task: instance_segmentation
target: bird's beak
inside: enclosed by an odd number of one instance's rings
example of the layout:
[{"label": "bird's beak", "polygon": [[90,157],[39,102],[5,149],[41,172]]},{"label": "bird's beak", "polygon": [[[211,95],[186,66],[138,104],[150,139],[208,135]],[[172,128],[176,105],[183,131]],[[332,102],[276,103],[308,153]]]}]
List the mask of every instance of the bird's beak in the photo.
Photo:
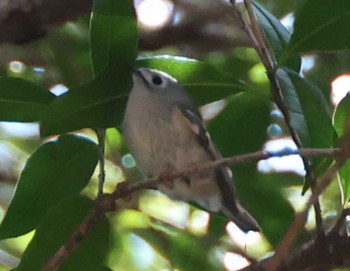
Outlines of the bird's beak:
[{"label": "bird's beak", "polygon": [[149,84],[149,83],[144,76],[140,70],[141,69],[135,68],[137,67],[130,66],[133,76],[134,76],[141,79],[141,80],[147,87]]}]

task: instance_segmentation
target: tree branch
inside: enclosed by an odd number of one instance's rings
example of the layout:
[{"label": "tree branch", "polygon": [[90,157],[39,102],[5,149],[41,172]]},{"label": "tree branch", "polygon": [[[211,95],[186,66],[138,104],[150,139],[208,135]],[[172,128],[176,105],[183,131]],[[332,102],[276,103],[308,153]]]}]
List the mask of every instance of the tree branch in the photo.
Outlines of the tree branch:
[{"label": "tree branch", "polygon": [[[96,199],[95,207],[83,221],[78,228],[67,241],[48,261],[41,269],[40,271],[54,271],[58,270],[63,261],[74,251],[96,225],[101,217],[106,213],[116,209],[115,201],[118,199],[125,198],[137,191],[145,189],[154,189],[157,185],[166,179],[161,176],[138,183],[128,184],[124,182],[118,185],[114,191],[110,194],[102,194]],[[201,165],[194,166],[180,172],[176,172],[168,174],[167,175],[166,181],[178,179],[177,178],[194,174],[202,174],[220,167],[246,162],[257,161],[274,157],[279,157],[300,154],[310,157],[321,156],[340,156],[340,149],[335,148],[333,149],[301,149],[298,151],[288,149],[275,153],[263,151],[259,151],[252,153],[234,156],[222,159]]]},{"label": "tree branch", "polygon": [[[255,16],[251,0],[244,0],[244,2],[251,25],[251,27],[247,24],[244,26],[251,28],[248,32],[256,42],[256,46],[255,48],[266,70],[268,79],[269,79],[273,97],[275,103],[281,112],[285,120],[286,125],[294,142],[299,149],[303,147],[303,144],[297,132],[292,125],[288,107],[284,100],[284,97],[276,73],[278,68],[274,53],[270,50],[268,48],[265,36]],[[314,188],[316,184],[316,181],[311,160],[301,154],[301,156],[306,172],[306,177],[310,184],[312,193],[314,193]],[[315,200],[314,204],[316,223],[317,232],[319,236],[324,235],[323,222],[319,200]]]},{"label": "tree branch", "polygon": [[46,33],[49,27],[53,25],[61,24],[67,21],[76,19],[80,15],[85,13],[91,10],[92,0],[77,0],[73,1],[69,0],[13,0],[9,1],[0,1],[0,43],[24,43],[43,37]]}]

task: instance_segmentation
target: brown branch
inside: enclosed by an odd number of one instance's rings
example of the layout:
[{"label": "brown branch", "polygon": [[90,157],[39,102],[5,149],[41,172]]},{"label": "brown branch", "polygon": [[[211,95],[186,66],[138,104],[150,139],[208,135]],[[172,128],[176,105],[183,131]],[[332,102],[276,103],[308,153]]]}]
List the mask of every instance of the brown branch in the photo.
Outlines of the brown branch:
[{"label": "brown branch", "polygon": [[319,196],[325,189],[330,183],[337,172],[341,165],[335,162],[318,180],[313,193],[310,197],[303,211],[297,214],[296,215],[294,221],[287,232],[283,239],[277,247],[274,257],[264,266],[265,270],[273,271],[280,270],[280,266],[282,261],[287,258],[290,248],[306,221],[308,213],[310,207],[317,202]]},{"label": "brown branch", "polygon": [[[305,244],[300,248],[292,253],[288,253],[288,257],[284,259],[279,268],[275,270],[282,271],[329,271],[338,268],[343,268],[350,267],[350,236],[343,236],[338,234],[334,235],[329,235],[324,236],[326,237],[321,242],[317,239]],[[257,263],[240,270],[241,271],[271,271],[267,265],[271,258],[262,260]]]},{"label": "brown branch", "polygon": [[[266,70],[268,79],[269,79],[274,100],[279,109],[284,117],[286,125],[294,142],[299,149],[303,147],[303,145],[297,132],[292,125],[288,107],[285,102],[276,72],[278,68],[274,54],[270,49],[269,51],[264,33],[257,20],[253,11],[253,6],[251,0],[244,0],[245,5],[251,25],[251,30],[249,31],[256,41],[256,50]],[[311,160],[306,157],[301,156],[306,172],[306,177],[309,181],[312,193],[314,193],[314,188],[316,184],[315,176]],[[314,204],[316,223],[317,232],[319,236],[324,235],[323,222],[319,200],[315,200]]]},{"label": "brown branch", "polygon": [[[154,189],[161,182],[165,180],[160,176],[142,182],[129,185],[125,185],[125,182],[117,186],[113,193],[109,194],[103,194],[96,199],[95,207],[83,221],[67,242],[53,255],[41,269],[40,271],[54,271],[58,269],[65,259],[69,257],[73,250],[77,248],[82,241],[87,237],[89,233],[95,226],[101,217],[106,213],[115,209],[115,201],[118,199],[124,198],[138,191],[145,189]],[[332,156],[332,157],[340,155],[340,149],[335,148],[333,149],[301,149],[297,152],[293,150],[286,150],[276,153],[270,153],[263,151],[259,151],[252,153],[234,156],[222,159],[202,165],[192,167],[180,172],[175,172],[167,175],[167,182],[169,179],[173,180],[179,177],[186,176],[193,174],[201,174],[219,167],[252,161],[257,161],[274,157],[279,157],[283,156],[301,154],[312,157],[319,156]]]},{"label": "brown branch", "polygon": [[[228,4],[222,1],[208,1],[204,3],[197,4],[182,0],[174,1],[174,9],[173,16],[181,15],[181,20],[174,23],[172,18],[161,28],[148,30],[141,26],[140,31],[140,49],[147,50],[156,50],[168,46],[190,47],[190,51],[194,53],[222,50],[230,50],[234,47],[241,46],[252,46],[250,39],[242,29],[239,18],[232,14],[228,8]],[[5,43],[10,43],[21,44],[36,40],[45,37],[51,27],[73,20],[91,11],[92,4],[92,0],[77,0],[73,1],[67,0],[12,0],[10,1],[0,1],[0,31],[2,34],[0,37],[0,44]]]},{"label": "brown branch", "polygon": [[95,130],[98,140],[99,160],[99,166],[98,185],[98,196],[102,195],[103,193],[104,184],[105,180],[105,130],[101,128],[99,128]]},{"label": "brown branch", "polygon": [[69,256],[89,234],[95,227],[101,219],[107,212],[115,209],[115,201],[111,199],[110,195],[101,195],[96,199],[94,208],[92,210],[84,219],[78,228],[67,241],[64,245],[59,248],[59,249],[41,269],[41,271],[57,271],[65,259],[67,259]]},{"label": "brown branch", "polygon": [[9,1],[0,1],[0,43],[22,43],[31,41],[45,36],[49,27],[53,25],[61,24],[67,21],[76,19],[80,15],[85,13],[91,10],[92,0],[77,0],[73,1],[69,0],[27,0],[23,1],[17,0],[13,0]]},{"label": "brown branch", "polygon": [[[278,246],[273,257],[241,270],[248,271],[286,271],[303,270],[314,271],[330,270],[335,267],[350,267],[350,237],[343,236],[342,231],[346,224],[346,218],[350,213],[349,209],[344,210],[332,229],[328,235],[320,236],[313,241],[308,245],[303,247],[291,256],[287,257],[290,254],[289,249],[291,245],[300,231],[306,220],[309,208],[318,201],[319,196],[328,186],[337,172],[343,165],[350,156],[350,110],[348,110],[345,120],[343,137],[341,139],[341,151],[336,156],[336,162],[322,175],[318,179],[311,195],[303,212],[297,214],[293,223],[283,239]],[[306,153],[304,157],[309,157]]]},{"label": "brown branch", "polygon": [[[332,267],[339,266],[344,266],[340,263],[344,263],[346,258],[350,255],[349,251],[340,253],[335,251],[335,246],[337,251],[344,249],[344,246],[350,248],[350,239],[340,235],[334,231],[330,234],[321,238],[317,238],[308,245],[307,246],[303,246],[291,256],[289,250],[292,244],[296,238],[306,221],[309,209],[318,200],[318,196],[326,189],[341,166],[343,165],[335,162],[317,181],[317,185],[314,190],[314,192],[310,197],[303,211],[299,213],[297,213],[293,222],[282,240],[276,249],[273,257],[242,269],[241,271],[275,271],[312,270],[329,270],[327,269],[320,269],[320,265],[328,266],[332,263]],[[324,258],[319,258],[313,262],[305,255],[317,255],[322,253]],[[336,224],[344,223],[347,212],[343,213]],[[332,255],[336,255],[338,257],[332,257]],[[342,257],[342,261],[338,260]],[[337,241],[333,244],[335,239]],[[312,269],[314,265],[315,269]],[[350,264],[349,260],[348,265]]]},{"label": "brown branch", "polygon": [[181,14],[181,19],[175,23],[171,18],[168,23],[158,29],[152,29],[149,31],[141,27],[140,36],[140,47],[145,50],[156,50],[166,46],[178,46],[191,54],[192,56],[211,51],[228,51],[237,46],[252,47],[251,40],[245,31],[239,16],[231,11],[230,6],[223,1],[211,1],[201,2],[200,4],[183,0],[174,1],[174,11],[172,17]]}]

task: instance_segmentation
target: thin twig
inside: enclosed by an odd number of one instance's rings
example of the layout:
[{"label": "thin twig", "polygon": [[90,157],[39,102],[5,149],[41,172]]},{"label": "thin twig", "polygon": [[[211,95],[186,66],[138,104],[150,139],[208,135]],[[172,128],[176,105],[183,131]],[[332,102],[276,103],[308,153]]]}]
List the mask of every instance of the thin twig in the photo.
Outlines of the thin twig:
[{"label": "thin twig", "polygon": [[100,128],[99,128],[95,130],[98,140],[99,160],[99,166],[98,185],[98,196],[102,195],[103,193],[104,184],[105,178],[105,161],[104,157],[105,149],[105,130]]},{"label": "thin twig", "polygon": [[303,211],[297,214],[296,215],[294,221],[288,230],[284,237],[275,250],[275,255],[267,262],[265,266],[265,270],[274,271],[278,269],[282,261],[287,258],[289,253],[289,249],[304,225],[305,224],[310,207],[315,204],[318,200],[319,195],[326,189],[339,169],[343,164],[335,163],[317,180],[317,184],[314,189],[314,193],[310,197]]},{"label": "thin twig", "polygon": [[[318,202],[319,195],[327,188],[331,181],[338,171],[344,164],[350,156],[350,109],[349,109],[346,116],[344,126],[344,133],[341,139],[341,150],[336,157],[336,161],[324,174],[319,177],[313,190],[313,194],[311,195],[303,212],[296,215],[295,220],[282,241],[281,241],[276,250],[275,256],[271,260],[267,262],[265,270],[273,271],[277,270],[281,263],[287,256],[289,252],[289,248],[291,244],[295,239],[301,228],[304,224],[300,222],[306,221],[309,208],[314,204]],[[343,220],[346,218],[340,218],[333,228],[330,233],[334,233],[339,234],[338,228],[340,228],[340,223],[341,219]],[[348,214],[348,210],[343,212],[342,216],[346,216]],[[306,154],[305,157],[309,157]]]},{"label": "thin twig", "polygon": [[[124,198],[138,191],[145,189],[154,189],[160,182],[165,181],[160,177],[156,177],[145,181],[128,185],[118,185],[111,194],[101,194],[95,201],[95,207],[82,222],[78,228],[67,241],[48,261],[41,269],[40,271],[57,271],[61,265],[88,235],[104,214],[115,209],[115,201],[118,199]],[[259,151],[252,153],[234,156],[222,159],[194,167],[188,169],[180,172],[175,172],[167,176],[167,180],[174,180],[179,177],[192,174],[201,174],[219,167],[228,166],[235,164],[253,161],[257,161],[274,157],[280,157],[299,154],[310,157],[321,156],[340,156],[340,149],[334,148],[332,149],[300,149],[299,151],[293,150],[284,150],[279,152],[271,153],[264,151]]]},{"label": "thin twig", "polygon": [[[247,31],[254,35],[258,45],[256,49],[259,55],[261,60],[265,67],[269,80],[271,84],[271,88],[274,96],[274,100],[279,109],[283,115],[286,123],[286,125],[293,140],[298,148],[302,148],[303,146],[298,134],[294,128],[291,124],[291,120],[288,108],[284,101],[284,99],[279,82],[277,78],[276,73],[277,68],[274,54],[268,48],[266,44],[266,40],[262,30],[254,14],[251,0],[244,0],[244,2],[249,18],[251,25],[252,31]],[[303,156],[301,156],[306,172],[306,177],[309,181],[311,188],[312,193],[314,193],[313,189],[316,184],[311,160]],[[314,204],[315,213],[316,221],[316,226],[317,232],[319,236],[324,236],[323,223],[321,213],[321,208],[318,199]]]}]

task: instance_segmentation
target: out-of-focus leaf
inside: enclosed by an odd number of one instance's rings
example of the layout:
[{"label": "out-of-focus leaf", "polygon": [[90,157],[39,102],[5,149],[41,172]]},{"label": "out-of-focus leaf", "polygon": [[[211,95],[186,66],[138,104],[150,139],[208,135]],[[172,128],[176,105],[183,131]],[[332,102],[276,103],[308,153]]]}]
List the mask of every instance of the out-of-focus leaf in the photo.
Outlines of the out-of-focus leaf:
[{"label": "out-of-focus leaf", "polygon": [[[287,46],[290,39],[291,35],[287,29],[281,24],[280,20],[267,10],[260,5],[254,1],[254,9],[255,13],[258,18],[260,23],[263,28],[266,37],[270,47],[273,51],[277,62],[280,62],[280,59],[284,51]],[[301,62],[300,56],[295,55],[291,58],[286,60],[289,61],[283,65],[288,66],[294,70],[298,71],[300,70]]]},{"label": "out-of-focus leaf", "polygon": [[132,85],[132,80],[130,68],[126,65],[122,65],[109,68],[99,75],[88,84],[81,86],[76,89],[71,89],[66,93],[58,97],[51,103],[41,124],[40,131],[43,137],[50,135],[63,133],[85,128],[103,128],[114,127],[120,124],[125,108],[128,94]]},{"label": "out-of-focus leaf", "polygon": [[227,100],[227,105],[219,114],[215,119],[210,122],[208,126],[211,136],[221,152],[225,156],[231,156],[237,154],[247,153],[261,149],[267,138],[267,128],[270,122],[269,120],[270,110],[272,103],[268,100],[262,99],[257,97],[250,92],[244,92],[233,97]]},{"label": "out-of-focus leaf", "polygon": [[[277,70],[277,76],[282,92],[284,102],[286,105],[289,113],[291,125],[298,135],[304,147],[317,148],[328,148],[332,146],[336,137],[334,129],[332,125],[330,109],[328,104],[321,91],[318,87],[306,79],[301,77],[299,74],[287,68],[282,68]],[[316,158],[318,159],[313,159],[315,168],[318,173],[322,172],[326,164],[322,158]]]},{"label": "out-of-focus leaf", "polygon": [[208,64],[192,59],[181,57],[161,56],[151,58],[141,59],[136,62],[138,66],[161,70],[176,78],[185,88],[190,94],[198,106],[202,105],[225,98],[228,96],[245,90],[245,84],[241,81],[238,80]]},{"label": "out-of-focus leaf", "polygon": [[294,33],[293,33],[289,44],[285,52],[284,57],[288,57],[296,53],[310,51],[323,51],[350,49],[350,33],[347,28],[350,24],[350,1],[346,0],[325,0],[321,2],[317,0],[307,0],[296,13],[296,16],[294,26]]},{"label": "out-of-focus leaf", "polygon": [[[288,227],[290,226],[294,218],[295,213],[292,207],[285,197],[285,188],[290,186],[291,183],[302,186],[304,178],[300,176],[284,173],[262,174],[260,173],[253,177],[253,182],[255,179],[255,186],[249,189],[247,186],[243,187],[250,190],[248,191],[242,191],[246,193],[251,193],[251,197],[255,199],[255,204],[252,210],[258,214],[257,218],[263,230],[264,234],[272,245],[276,246],[284,236]],[[243,177],[252,168],[244,167],[236,173]]]},{"label": "out-of-focus leaf", "polygon": [[[75,195],[64,200],[47,213],[39,225],[33,238],[24,253],[21,261],[17,269],[19,271],[27,271],[40,270],[40,268],[71,236],[74,231],[94,206],[94,201],[81,196]],[[60,271],[72,271],[81,270],[92,271],[101,270],[101,267],[104,263],[109,247],[109,243],[111,239],[109,221],[103,216],[93,230],[88,234],[87,238],[80,243],[78,247],[61,266]]]},{"label": "out-of-focus leaf", "polygon": [[[248,92],[245,93],[236,95],[232,99],[228,99],[228,104],[225,108],[214,120],[209,123],[209,129],[212,138],[224,157],[256,151],[261,149],[267,138],[267,128],[270,123],[270,117],[271,101],[260,99]],[[264,181],[265,177],[259,174],[255,163],[245,163],[233,166],[233,174],[238,196],[244,207],[257,219],[268,239],[271,243],[276,244],[285,233],[285,227],[291,220],[293,216],[293,212],[290,206],[282,196],[281,188],[290,184],[289,182],[283,182],[283,179],[279,180],[273,180],[279,184],[271,182],[268,186]],[[223,221],[219,218],[214,217],[211,222],[209,231],[216,235],[223,233]],[[271,227],[270,220],[274,217],[283,218],[284,222],[279,223],[280,227]],[[274,222],[274,226],[278,224]]]},{"label": "out-of-focus leaf", "polygon": [[217,238],[219,238],[226,234],[226,226],[228,222],[227,218],[222,214],[220,212],[219,215],[213,214],[211,215],[209,223],[208,230],[209,233]]},{"label": "out-of-focus leaf", "polygon": [[11,77],[0,77],[0,121],[9,121],[30,122],[39,121],[42,119],[43,113],[49,104],[55,96],[46,89],[29,81],[23,79]]},{"label": "out-of-focus leaf", "polygon": [[0,239],[8,238],[18,236],[33,230],[38,224],[47,211],[65,197],[78,193],[85,187],[95,168],[98,160],[98,152],[97,145],[86,138],[79,136],[65,135],[54,141],[47,142],[31,155],[22,173],[13,198],[0,227]]},{"label": "out-of-focus leaf", "polygon": [[333,124],[336,131],[339,137],[340,137],[343,135],[345,126],[345,121],[347,116],[350,112],[350,93],[348,93],[340,102],[337,106],[333,116]]},{"label": "out-of-focus leaf", "polygon": [[98,0],[94,0],[91,20],[90,25],[90,43],[92,62],[95,74],[97,74],[102,71],[111,66],[114,66],[121,62],[128,63],[133,63],[136,57],[137,45],[138,38],[137,25],[133,3],[133,1]]},{"label": "out-of-focus leaf", "polygon": [[[344,132],[345,126],[345,121],[347,116],[349,116],[350,110],[350,98],[349,93],[338,105],[336,109],[333,117],[333,121],[334,127],[337,132],[339,136],[342,136]],[[342,188],[345,203],[349,201],[350,199],[350,161],[348,160],[347,160],[339,172],[342,184],[343,190]]]},{"label": "out-of-focus leaf", "polygon": [[217,244],[207,239],[195,236],[183,230],[181,230],[159,223],[156,228],[142,229],[132,230],[135,233],[149,243],[153,248],[167,259],[169,260],[173,267],[184,271],[201,270],[224,270],[222,266],[213,260],[210,256],[210,248],[215,246]]},{"label": "out-of-focus leaf", "polygon": [[350,198],[350,160],[348,159],[344,164],[342,168],[339,171],[340,179],[341,177],[342,190],[344,198],[344,203],[345,203],[349,202]]},{"label": "out-of-focus leaf", "polygon": [[[257,220],[269,241],[274,245],[278,243],[285,233],[285,229],[293,219],[293,212],[292,208],[283,196],[282,189],[290,185],[291,182],[301,184],[301,177],[293,176],[288,176],[281,174],[274,174],[264,175],[257,172],[257,167],[255,163],[246,163],[233,166],[233,175],[235,180],[238,195],[243,205]],[[209,123],[209,129],[212,138],[222,153],[225,157],[240,154],[252,152],[261,149],[267,139],[267,128],[270,123],[270,113],[271,105],[270,101],[261,99],[256,97],[247,91],[246,93],[239,94],[228,100],[228,104],[225,108],[213,121]],[[223,221],[218,217],[213,217],[209,228],[210,232],[216,235],[223,233]]]}]

